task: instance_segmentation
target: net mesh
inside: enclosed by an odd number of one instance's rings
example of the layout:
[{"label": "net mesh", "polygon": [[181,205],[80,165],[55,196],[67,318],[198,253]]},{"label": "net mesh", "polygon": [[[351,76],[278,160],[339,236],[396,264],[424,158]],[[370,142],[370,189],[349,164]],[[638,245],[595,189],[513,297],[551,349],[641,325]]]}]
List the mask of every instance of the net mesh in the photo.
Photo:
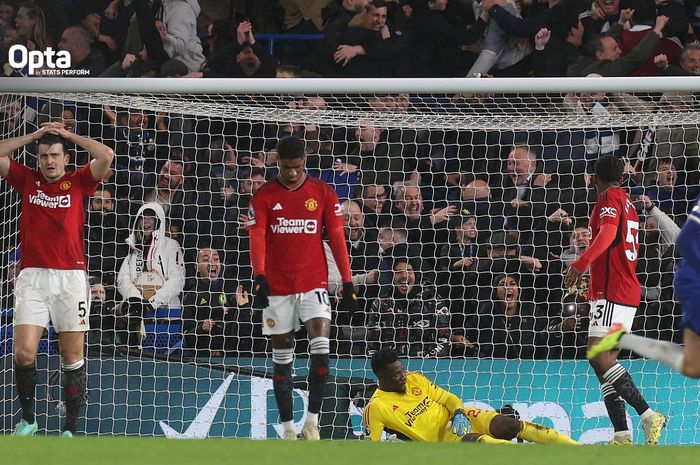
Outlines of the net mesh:
[{"label": "net mesh", "polygon": [[[410,369],[420,370],[473,405],[496,408],[510,403],[522,418],[539,420],[585,442],[607,441],[612,433],[595,376],[584,361],[587,324],[587,278],[571,289],[563,289],[563,272],[589,244],[588,220],[596,195],[590,183],[593,162],[602,155],[614,155],[627,161],[625,184],[640,215],[638,275],[644,296],[634,322],[635,334],[680,342],[680,308],[673,296],[672,279],[678,257],[673,243],[697,193],[700,115],[697,99],[691,93],[447,94],[350,94],[202,95],[48,93],[44,94],[0,94],[0,138],[29,134],[46,121],[61,121],[69,130],[101,141],[115,150],[114,168],[86,204],[86,250],[93,293],[88,341],[90,399],[82,429],[90,434],[164,434],[171,437],[237,436],[263,438],[281,434],[272,393],[270,346],[261,333],[260,313],[250,309],[252,277],[246,223],[251,195],[277,172],[275,146],[279,138],[292,133],[306,140],[308,172],[332,185],[343,203],[351,263],[361,309],[354,314],[334,313],[332,337],[332,374],[321,419],[322,437],[360,438],[360,413],[376,385],[365,357],[384,345],[396,345]],[[623,353],[624,361],[652,407],[675,414],[667,442],[694,443],[699,411],[684,401],[697,395],[697,388],[660,365]],[[185,260],[145,272],[130,265],[134,252],[125,242],[135,226],[137,209],[149,201],[162,205],[166,218],[165,231]],[[1,349],[5,356],[12,352],[12,290],[17,271],[19,198],[6,182],[0,184],[3,289]],[[37,413],[49,433],[60,430],[60,380],[51,374],[58,365],[56,336],[51,329],[41,348]],[[305,379],[308,340],[300,333],[297,340],[295,413],[300,425],[307,401]],[[4,430],[11,430],[15,412],[10,356],[3,357]],[[138,308],[127,300],[132,287],[146,297],[178,282],[156,307]],[[36,147],[31,144],[12,155],[24,164],[36,167]],[[78,147],[69,147],[72,165],[85,165],[90,156]],[[329,291],[336,297],[340,282],[338,269],[330,262]]]}]

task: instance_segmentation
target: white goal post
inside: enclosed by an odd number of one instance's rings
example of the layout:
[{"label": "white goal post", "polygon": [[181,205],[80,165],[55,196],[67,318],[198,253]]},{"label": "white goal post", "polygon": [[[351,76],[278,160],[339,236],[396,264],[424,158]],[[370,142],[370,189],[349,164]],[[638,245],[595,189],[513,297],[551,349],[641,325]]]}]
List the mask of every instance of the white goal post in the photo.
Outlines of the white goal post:
[{"label": "white goal post", "polygon": [[[322,438],[353,439],[362,437],[361,410],[376,386],[367,356],[383,345],[396,344],[410,369],[421,371],[472,405],[497,409],[510,404],[523,419],[541,421],[585,443],[607,442],[613,434],[595,375],[584,358],[586,331],[586,285],[563,290],[561,273],[587,245],[587,220],[595,195],[587,180],[597,157],[612,154],[627,161],[625,181],[642,221],[638,273],[644,291],[633,331],[650,337],[679,341],[680,308],[670,284],[679,258],[672,244],[700,188],[700,77],[398,79],[258,79],[0,78],[0,139],[22,135],[49,121],[62,121],[70,130],[102,141],[116,151],[114,171],[86,204],[86,250],[91,281],[105,299],[94,307],[88,343],[89,402],[79,429],[87,434],[273,438],[280,434],[272,387],[271,353],[261,333],[260,312],[250,310],[251,273],[245,222],[251,193],[276,174],[275,147],[278,138],[292,133],[306,140],[309,173],[331,184],[343,202],[349,248],[362,308],[353,315],[334,314],[330,381],[321,419]],[[171,302],[134,318],[124,314],[119,272],[131,249],[123,243],[134,226],[138,208],[149,201],[163,205],[168,236],[176,240],[184,253],[184,283]],[[12,287],[20,255],[18,230],[19,198],[4,181],[0,181],[0,389],[3,394],[0,433],[12,430],[18,410],[12,372]],[[699,387],[657,363],[623,354],[622,360],[650,405],[672,416],[663,443],[672,444],[700,443]],[[61,417],[56,340],[52,329],[41,347],[37,412],[48,433],[59,431]],[[301,425],[306,405],[306,346],[301,336],[295,360],[295,419]],[[415,273],[408,297],[402,295],[392,267],[407,261]],[[161,288],[168,272],[133,277],[142,291]],[[36,149],[30,145],[12,156],[31,167],[35,163]],[[203,248],[217,250],[222,266],[203,261]],[[636,414],[629,410],[636,443],[644,437]],[[72,163],[85,164],[88,155],[70,146]],[[331,265],[329,287],[333,295],[340,279]]]}]

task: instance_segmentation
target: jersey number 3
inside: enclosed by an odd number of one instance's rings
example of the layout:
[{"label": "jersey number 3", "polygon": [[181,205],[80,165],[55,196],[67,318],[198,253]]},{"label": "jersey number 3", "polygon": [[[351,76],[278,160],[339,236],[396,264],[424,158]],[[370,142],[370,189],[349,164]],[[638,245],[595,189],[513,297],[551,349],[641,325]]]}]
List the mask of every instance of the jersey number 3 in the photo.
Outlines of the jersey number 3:
[{"label": "jersey number 3", "polygon": [[637,221],[627,220],[626,234],[625,245],[625,252],[626,256],[629,261],[633,261],[637,260],[638,252],[638,234],[639,224]]}]

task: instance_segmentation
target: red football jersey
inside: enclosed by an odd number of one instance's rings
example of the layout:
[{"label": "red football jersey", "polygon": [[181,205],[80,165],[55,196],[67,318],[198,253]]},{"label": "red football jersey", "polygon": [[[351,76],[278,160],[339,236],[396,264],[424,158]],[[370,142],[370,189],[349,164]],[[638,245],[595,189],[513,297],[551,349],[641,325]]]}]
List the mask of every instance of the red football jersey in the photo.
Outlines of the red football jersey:
[{"label": "red football jersey", "polygon": [[342,210],[336,193],[322,181],[307,175],[306,181],[292,190],[275,179],[262,186],[252,199],[250,208],[248,225],[252,228],[265,228],[265,272],[270,288],[271,295],[287,295],[306,292],[316,288],[328,288],[328,272],[326,258],[322,240],[324,228],[342,227],[343,221]]},{"label": "red football jersey", "polygon": [[22,210],[20,221],[20,239],[22,251],[21,268],[81,269],[86,271],[86,264],[83,233],[84,229],[84,204],[83,197],[92,195],[100,181],[93,180],[89,164],[77,170],[68,172],[58,182],[48,183],[40,172],[10,160],[9,172],[6,179],[21,196]]},{"label": "red football jersey", "polygon": [[589,300],[605,299],[618,304],[629,306],[639,306],[641,294],[640,286],[636,273],[637,260],[639,248],[638,239],[639,219],[631,200],[624,189],[611,187],[598,196],[590,221],[592,233],[591,241],[594,240],[603,224],[614,224],[617,228],[617,233],[615,239],[609,248],[592,262],[590,268],[590,279]]}]

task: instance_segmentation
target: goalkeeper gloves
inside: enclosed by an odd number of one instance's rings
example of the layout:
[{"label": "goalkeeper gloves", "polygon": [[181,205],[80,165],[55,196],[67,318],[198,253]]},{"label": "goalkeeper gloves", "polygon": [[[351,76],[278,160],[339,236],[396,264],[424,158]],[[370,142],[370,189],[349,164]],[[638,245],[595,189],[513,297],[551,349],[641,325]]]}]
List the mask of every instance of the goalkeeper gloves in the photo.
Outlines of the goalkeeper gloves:
[{"label": "goalkeeper gloves", "polygon": [[356,293],[352,282],[344,282],[342,285],[342,294],[341,299],[338,305],[338,310],[342,311],[346,311],[352,314],[356,309],[357,294]]},{"label": "goalkeeper gloves", "polygon": [[269,300],[270,292],[269,285],[265,276],[263,275],[258,275],[254,277],[253,293],[254,295],[253,308],[261,309],[265,308],[269,306]]},{"label": "goalkeeper gloves", "polygon": [[454,414],[452,418],[452,432],[456,435],[461,437],[467,434],[470,430],[470,423],[463,409],[457,409]]}]

